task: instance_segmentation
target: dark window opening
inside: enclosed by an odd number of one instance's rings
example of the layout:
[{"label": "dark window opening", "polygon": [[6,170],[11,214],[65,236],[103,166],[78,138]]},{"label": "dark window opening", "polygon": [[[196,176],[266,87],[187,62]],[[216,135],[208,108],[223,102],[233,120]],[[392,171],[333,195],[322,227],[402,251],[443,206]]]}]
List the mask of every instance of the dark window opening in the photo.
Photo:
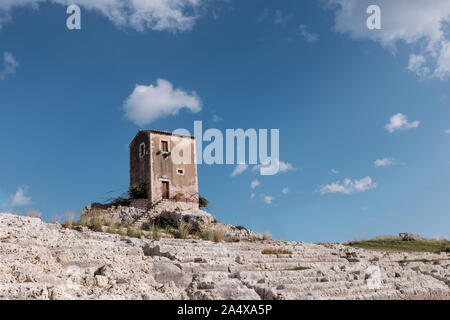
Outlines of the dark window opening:
[{"label": "dark window opening", "polygon": [[163,152],[168,152],[168,142],[166,141],[161,141],[161,148]]},{"label": "dark window opening", "polygon": [[140,143],[139,152],[139,156],[142,157],[145,155],[145,145],[143,142],[141,145]]}]

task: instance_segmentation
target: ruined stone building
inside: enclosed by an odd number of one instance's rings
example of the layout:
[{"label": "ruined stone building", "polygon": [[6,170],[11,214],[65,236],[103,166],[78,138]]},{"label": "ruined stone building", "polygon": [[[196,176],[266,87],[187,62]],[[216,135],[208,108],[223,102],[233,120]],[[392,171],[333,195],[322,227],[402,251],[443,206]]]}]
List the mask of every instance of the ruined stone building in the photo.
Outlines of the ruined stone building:
[{"label": "ruined stone building", "polygon": [[[140,130],[129,145],[130,157],[130,187],[143,186],[147,195],[147,199],[141,199],[136,206],[149,208],[163,202],[165,209],[170,210],[180,209],[184,210],[199,209],[198,201],[199,197],[198,192],[198,183],[195,148],[195,138],[191,136],[183,136],[161,131],[153,130]],[[177,164],[177,161],[173,161],[174,154],[172,152],[177,144],[179,147],[181,143],[183,146],[183,150],[187,150],[186,154],[190,159],[184,163]]]}]

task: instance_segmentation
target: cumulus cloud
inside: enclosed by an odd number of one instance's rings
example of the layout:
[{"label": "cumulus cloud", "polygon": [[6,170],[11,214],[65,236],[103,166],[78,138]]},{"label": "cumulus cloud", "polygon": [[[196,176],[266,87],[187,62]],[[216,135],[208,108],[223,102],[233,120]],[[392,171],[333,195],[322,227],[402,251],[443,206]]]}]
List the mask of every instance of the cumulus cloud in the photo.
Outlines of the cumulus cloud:
[{"label": "cumulus cloud", "polygon": [[264,196],[263,199],[263,200],[265,203],[271,205],[275,198],[272,196],[266,195],[268,196]]},{"label": "cumulus cloud", "polygon": [[376,183],[372,181],[371,177],[367,176],[359,180],[352,180],[348,178],[341,183],[341,181],[337,181],[333,183],[325,185],[320,186],[320,193],[323,195],[330,193],[341,193],[349,195],[354,194],[360,193],[377,187]]},{"label": "cumulus cloud", "polygon": [[254,199],[256,195],[255,193],[252,193],[250,196],[251,199]]},{"label": "cumulus cloud", "polygon": [[307,30],[307,26],[302,24],[302,25],[299,26],[300,35],[304,38],[306,42],[311,43],[317,42],[319,39],[319,35],[316,33],[312,33]]},{"label": "cumulus cloud", "polygon": [[[111,21],[115,25],[119,27],[130,27],[138,31],[149,29],[161,31],[161,30],[180,31],[190,30],[199,16],[199,12],[204,5],[205,0],[77,0],[76,4],[85,9],[94,11],[100,13]],[[70,1],[64,0],[26,0],[14,1],[10,0],[4,1],[0,1],[0,28],[6,22],[11,19],[12,13],[14,8],[29,6],[37,9],[40,3],[54,3],[66,6],[70,4]]]},{"label": "cumulus cloud", "polygon": [[127,99],[124,104],[125,115],[137,125],[142,126],[153,122],[158,119],[171,115],[176,115],[181,108],[186,108],[195,113],[201,111],[202,104],[200,99],[195,91],[189,93],[180,89],[174,89],[172,84],[168,81],[163,79],[158,79],[156,86],[151,84],[147,86],[143,85],[137,85],[132,93]]},{"label": "cumulus cloud", "polygon": [[3,57],[3,68],[0,72],[0,80],[4,80],[8,75],[11,75],[15,73],[17,68],[19,65],[18,61],[15,58],[12,53],[8,52],[4,52]]},{"label": "cumulus cloud", "polygon": [[425,0],[377,0],[376,4],[381,7],[381,20],[382,28],[378,30],[369,30],[366,26],[367,15],[366,10],[368,6],[375,3],[371,0],[323,0],[328,4],[328,8],[335,10],[335,22],[334,29],[338,32],[348,34],[355,39],[368,39],[379,42],[383,46],[394,50],[398,42],[406,43],[414,54],[410,59],[408,69],[416,73],[420,76],[424,76],[424,72],[434,77],[444,78],[450,74],[450,54],[449,35],[446,27],[450,20],[450,0],[436,0],[432,2]]},{"label": "cumulus cloud", "polygon": [[252,181],[250,187],[252,188],[250,189],[254,189],[259,186],[260,186],[261,183],[257,180],[253,180],[255,181]]},{"label": "cumulus cloud", "polygon": [[283,188],[281,192],[283,193],[281,194],[287,194],[291,191],[290,190],[288,187],[284,187],[286,188]]},{"label": "cumulus cloud", "polygon": [[419,121],[415,121],[409,122],[406,115],[399,113],[392,116],[389,123],[385,125],[385,129],[390,133],[393,133],[394,131],[401,130],[405,130],[418,127],[420,123]]},{"label": "cumulus cloud", "polygon": [[231,175],[233,177],[241,174],[247,170],[248,169],[248,165],[246,164],[238,164],[234,169]]},{"label": "cumulus cloud", "polygon": [[13,207],[17,207],[24,206],[28,205],[32,203],[32,198],[28,196],[26,196],[27,191],[26,188],[18,187],[16,193],[9,196],[9,205]]},{"label": "cumulus cloud", "polygon": [[407,69],[412,72],[416,73],[418,76],[422,77],[426,77],[430,72],[430,71],[429,67],[425,66],[426,60],[424,56],[423,55],[419,55],[411,54],[409,59],[409,63]]},{"label": "cumulus cloud", "polygon": [[[278,173],[282,173],[290,171],[293,171],[298,170],[290,163],[288,163],[283,161],[279,161],[279,169]],[[258,171],[262,168],[266,167],[270,167],[270,165],[266,165],[260,164],[259,165],[255,165],[252,169],[253,172],[257,172]]]}]

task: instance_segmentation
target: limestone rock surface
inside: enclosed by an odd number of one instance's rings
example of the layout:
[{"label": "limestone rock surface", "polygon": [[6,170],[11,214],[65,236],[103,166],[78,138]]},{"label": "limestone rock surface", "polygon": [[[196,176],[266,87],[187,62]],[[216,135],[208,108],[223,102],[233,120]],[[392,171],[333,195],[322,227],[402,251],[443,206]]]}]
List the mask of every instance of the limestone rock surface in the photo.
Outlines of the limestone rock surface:
[{"label": "limestone rock surface", "polygon": [[[275,241],[248,241],[215,243],[208,241],[189,239],[135,239],[112,234],[64,229],[61,225],[44,223],[40,219],[0,213],[0,299],[194,299],[409,299],[450,299],[450,254],[380,252],[351,248],[341,244],[333,244],[326,247],[310,243]],[[287,254],[262,254],[263,249],[285,249]],[[426,259],[436,261],[431,263],[415,262],[399,264],[399,260]]]}]

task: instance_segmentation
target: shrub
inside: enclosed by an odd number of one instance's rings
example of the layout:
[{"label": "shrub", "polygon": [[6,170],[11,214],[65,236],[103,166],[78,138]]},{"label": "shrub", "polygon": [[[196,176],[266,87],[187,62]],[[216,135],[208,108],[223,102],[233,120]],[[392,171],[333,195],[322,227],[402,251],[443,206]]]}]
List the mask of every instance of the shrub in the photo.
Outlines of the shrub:
[{"label": "shrub", "polygon": [[136,228],[129,227],[127,230],[127,236],[136,238],[140,238],[142,235],[142,231],[140,230],[134,229]]},{"label": "shrub", "polygon": [[73,223],[74,215],[75,215],[73,211],[67,211],[65,214],[65,218],[64,227],[70,229],[74,228],[73,227]]},{"label": "shrub", "polygon": [[204,240],[216,242],[217,243],[223,241],[225,238],[225,234],[226,234],[225,230],[218,228],[220,229],[202,230],[204,231],[200,232],[199,237]]},{"label": "shrub", "polygon": [[207,208],[209,205],[209,201],[205,198],[200,196],[199,199],[199,207],[202,208]]},{"label": "shrub", "polygon": [[90,226],[91,230],[95,231],[96,232],[101,232],[103,231],[103,227],[102,222],[99,218],[95,218],[92,222]]},{"label": "shrub", "polygon": [[27,211],[26,215],[27,217],[38,218],[40,219],[42,215],[42,211],[41,213],[39,210],[33,209],[31,209]]},{"label": "shrub", "polygon": [[114,227],[116,226],[109,226],[107,230],[107,233],[114,234],[118,233],[118,229],[116,228]]},{"label": "shrub", "polygon": [[147,189],[145,185],[146,184],[142,184],[137,186],[132,186],[130,187],[128,192],[130,200],[131,199],[146,199],[147,197]]},{"label": "shrub", "polygon": [[176,238],[181,239],[186,239],[189,235],[190,231],[189,227],[185,224],[184,223],[180,223],[177,230],[174,235],[175,235]]},{"label": "shrub", "polygon": [[118,198],[113,199],[111,203],[112,206],[123,206],[127,207],[130,206],[131,202],[131,199],[124,198],[120,197],[116,197]]},{"label": "shrub", "polygon": [[264,232],[263,237],[262,241],[263,239],[265,241],[266,240],[270,240],[271,234],[267,232]]}]

